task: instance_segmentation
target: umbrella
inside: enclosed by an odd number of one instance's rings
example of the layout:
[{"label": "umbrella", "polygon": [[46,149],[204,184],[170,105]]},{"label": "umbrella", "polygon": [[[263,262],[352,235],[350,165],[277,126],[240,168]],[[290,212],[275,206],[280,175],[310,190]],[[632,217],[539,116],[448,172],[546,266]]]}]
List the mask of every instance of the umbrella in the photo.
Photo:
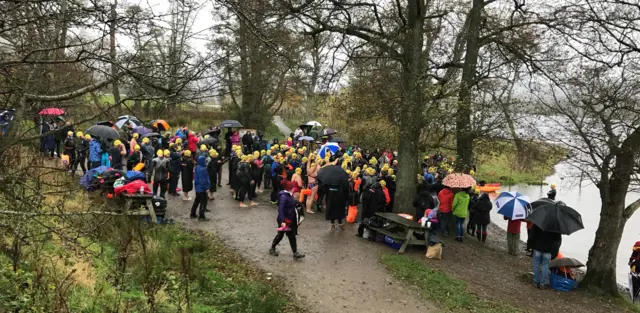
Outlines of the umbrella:
[{"label": "umbrella", "polygon": [[329,128],[325,129],[324,128],[323,135],[324,136],[328,136],[332,135],[337,134],[337,131],[333,129]]},{"label": "umbrella", "polygon": [[218,139],[214,138],[215,137],[211,137],[206,139],[205,139],[199,142],[199,144],[204,144],[210,146],[214,146],[218,144]]},{"label": "umbrella", "polygon": [[512,220],[517,220],[524,219],[528,216],[530,209],[530,199],[526,196],[518,192],[503,192],[498,195],[495,202],[498,209],[498,213],[503,215],[508,218]]},{"label": "umbrella", "polygon": [[457,173],[453,173],[446,176],[443,180],[442,184],[451,188],[468,188],[477,184],[475,180],[472,176],[465,174]]},{"label": "umbrella", "polygon": [[310,135],[310,133],[313,127],[312,125],[302,124],[298,126],[303,132],[304,135],[306,136]]},{"label": "umbrella", "polygon": [[580,214],[572,208],[560,203],[541,205],[526,218],[528,219],[544,231],[564,234],[569,235],[581,229],[585,229]]},{"label": "umbrella", "polygon": [[340,166],[334,165],[331,165],[321,168],[317,175],[317,178],[319,182],[326,186],[342,186],[343,183],[348,185],[349,175]]},{"label": "umbrella", "polygon": [[141,136],[141,138],[145,138],[149,137],[147,138],[156,137],[161,137],[161,134],[154,132],[149,132]]},{"label": "umbrella", "polygon": [[217,127],[214,128],[214,129],[207,131],[209,132],[203,133],[206,135],[210,135],[212,137],[218,137],[221,133],[221,129]]},{"label": "umbrella", "polygon": [[631,272],[629,274],[629,290],[632,302],[633,302],[634,304],[636,299],[640,298],[640,274]]},{"label": "umbrella", "polygon": [[304,125],[313,126],[311,127],[316,126],[320,127],[322,126],[321,123],[320,123],[316,121],[310,121],[308,122]]},{"label": "umbrella", "polygon": [[298,140],[299,141],[314,141],[315,139],[313,137],[309,136],[301,136],[303,137],[299,137]]},{"label": "umbrella", "polygon": [[340,146],[336,143],[327,143],[320,147],[320,148],[317,152],[320,158],[324,159],[326,157],[326,153],[328,149],[332,154],[335,154],[340,148]]},{"label": "umbrella", "polygon": [[107,139],[114,140],[119,138],[120,136],[118,132],[112,128],[107,126],[101,125],[95,125],[91,127],[85,132],[87,133],[94,137],[98,137],[102,139]]},{"label": "umbrella", "polygon": [[143,126],[140,126],[133,129],[134,134],[135,133],[138,133],[140,135],[144,135],[148,133],[152,132],[152,130]]},{"label": "umbrella", "polygon": [[161,119],[157,119],[152,121],[152,126],[157,128],[158,130],[163,131],[167,131],[170,127],[170,126],[166,121]]},{"label": "umbrella", "polygon": [[111,121],[101,121],[97,123],[95,124],[97,125],[99,125],[111,127],[115,124]]},{"label": "umbrella", "polygon": [[578,260],[573,258],[563,257],[561,258],[557,258],[551,261],[549,265],[550,268],[560,267],[575,268],[584,267],[585,265]]},{"label": "umbrella", "polygon": [[541,206],[549,204],[553,204],[557,202],[556,201],[548,198],[541,198],[537,200],[532,202],[531,201],[531,206],[532,210],[534,210]]},{"label": "umbrella", "polygon": [[341,143],[346,143],[347,141],[341,138],[337,137],[336,138],[332,138],[330,141],[330,142]]},{"label": "umbrella", "polygon": [[64,115],[65,113],[65,111],[61,109],[57,108],[45,108],[39,112],[39,115],[55,115],[53,116]]},{"label": "umbrella", "polygon": [[125,125],[131,125],[132,129],[137,127],[142,126],[142,122],[136,117],[131,115],[125,115],[119,117],[115,124],[118,128],[122,128]]},{"label": "umbrella", "polygon": [[221,122],[218,127],[223,128],[239,128],[244,126],[236,120],[226,120],[222,122]]}]

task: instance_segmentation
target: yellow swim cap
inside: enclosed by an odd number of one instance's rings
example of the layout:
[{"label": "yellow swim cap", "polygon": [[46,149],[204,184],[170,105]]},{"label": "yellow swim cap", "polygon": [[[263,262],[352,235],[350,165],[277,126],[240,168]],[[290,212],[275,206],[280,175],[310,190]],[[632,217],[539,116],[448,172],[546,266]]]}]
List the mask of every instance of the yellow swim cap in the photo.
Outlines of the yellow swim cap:
[{"label": "yellow swim cap", "polygon": [[394,175],[394,170],[390,168],[387,170],[388,175]]},{"label": "yellow swim cap", "polygon": [[83,133],[80,131],[79,130],[76,134],[76,135],[78,138],[82,138],[83,137]]},{"label": "yellow swim cap", "polygon": [[144,144],[148,144],[149,143],[149,139],[146,137],[142,139],[142,143]]},{"label": "yellow swim cap", "polygon": [[68,131],[67,135],[69,136],[73,136],[73,131]]},{"label": "yellow swim cap", "polygon": [[157,151],[156,154],[158,157],[162,157],[163,155],[163,149],[162,151],[161,149]]},{"label": "yellow swim cap", "polygon": [[308,158],[307,157],[303,157],[302,160],[303,163],[307,163],[308,162]]},{"label": "yellow swim cap", "polygon": [[300,168],[296,168],[295,171],[295,173],[300,175],[302,173],[302,169]]},{"label": "yellow swim cap", "polygon": [[210,151],[209,149],[209,155],[212,157],[216,157],[218,153],[217,152],[215,149],[211,149]]},{"label": "yellow swim cap", "polygon": [[140,149],[141,149],[139,145],[136,144],[134,148],[134,151],[140,151]]},{"label": "yellow swim cap", "polygon": [[379,182],[382,187],[385,187],[386,185],[386,181],[382,180]]},{"label": "yellow swim cap", "polygon": [[271,155],[272,153],[272,151],[271,150],[267,150],[266,153],[266,155]]},{"label": "yellow swim cap", "polygon": [[83,137],[87,140],[91,140],[93,138],[88,134],[87,134]]},{"label": "yellow swim cap", "polygon": [[139,137],[139,134],[137,133],[135,133],[131,136],[136,139]]},{"label": "yellow swim cap", "polygon": [[189,150],[185,150],[184,155],[187,156],[191,156],[191,151]]},{"label": "yellow swim cap", "polygon": [[175,143],[171,142],[169,144],[169,148],[171,148],[175,146]]},{"label": "yellow swim cap", "polygon": [[240,157],[241,161],[247,161],[248,157],[249,156],[243,155]]},{"label": "yellow swim cap", "polygon": [[260,156],[260,152],[256,151],[254,151],[253,156],[255,157],[259,157]]},{"label": "yellow swim cap", "polygon": [[200,146],[200,150],[203,151],[207,151],[208,150],[206,144],[205,146],[204,144]]},{"label": "yellow swim cap", "polygon": [[176,138],[175,140],[175,144],[182,144],[182,139],[180,138]]},{"label": "yellow swim cap", "polygon": [[394,182],[396,179],[396,175],[393,175],[391,176]]},{"label": "yellow swim cap", "polygon": [[117,146],[121,145],[121,141],[119,140],[115,140],[113,143],[114,146]]},{"label": "yellow swim cap", "polygon": [[169,151],[171,150],[163,150],[163,153],[165,157],[169,157],[171,152]]}]

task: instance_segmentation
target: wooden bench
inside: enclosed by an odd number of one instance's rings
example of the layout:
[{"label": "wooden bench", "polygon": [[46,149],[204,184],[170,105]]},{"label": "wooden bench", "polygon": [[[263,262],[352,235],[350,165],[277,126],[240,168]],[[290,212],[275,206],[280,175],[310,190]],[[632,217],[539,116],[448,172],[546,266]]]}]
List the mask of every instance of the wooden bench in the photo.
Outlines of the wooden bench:
[{"label": "wooden bench", "polygon": [[[158,223],[157,217],[152,203],[153,197],[152,195],[144,194],[124,194],[120,194],[125,201],[123,212],[124,214],[133,215],[146,216],[150,216],[153,223]],[[139,210],[131,211],[132,207],[135,202],[141,205],[137,209],[143,205],[148,209],[144,210]]]},{"label": "wooden bench", "polygon": [[429,229],[422,227],[422,225],[416,222],[397,215],[393,213],[376,213],[376,215],[384,220],[384,227],[368,227],[377,232],[393,238],[394,240],[404,242],[398,252],[401,254],[405,251],[408,245],[415,245],[426,246],[428,241],[415,238],[415,231],[425,231],[425,237],[428,230]]}]

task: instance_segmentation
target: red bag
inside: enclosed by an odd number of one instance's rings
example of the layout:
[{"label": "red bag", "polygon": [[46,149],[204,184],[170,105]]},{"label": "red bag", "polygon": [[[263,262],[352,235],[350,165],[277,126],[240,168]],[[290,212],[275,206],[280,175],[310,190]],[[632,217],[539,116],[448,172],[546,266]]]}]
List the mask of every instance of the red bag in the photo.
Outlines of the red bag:
[{"label": "red bag", "polygon": [[355,222],[358,212],[357,206],[349,206],[348,209],[348,214],[346,218],[346,221],[351,224],[352,224]]},{"label": "red bag", "polygon": [[136,180],[132,182],[115,188],[114,187],[114,192],[117,196],[118,195],[124,192],[130,194],[132,194],[139,193],[140,189],[140,187],[141,187],[145,188],[143,189],[145,194],[150,194],[151,190],[145,182],[140,180]]}]

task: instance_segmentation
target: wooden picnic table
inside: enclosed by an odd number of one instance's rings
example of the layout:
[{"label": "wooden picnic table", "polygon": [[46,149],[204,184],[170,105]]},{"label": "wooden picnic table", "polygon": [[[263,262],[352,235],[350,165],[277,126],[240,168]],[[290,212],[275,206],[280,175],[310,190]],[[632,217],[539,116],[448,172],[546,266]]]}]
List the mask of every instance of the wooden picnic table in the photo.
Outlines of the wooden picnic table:
[{"label": "wooden picnic table", "polygon": [[[120,195],[125,201],[123,212],[125,214],[133,215],[150,216],[153,223],[158,223],[157,216],[156,216],[152,201],[153,199],[153,195],[145,194],[130,194],[124,193]],[[147,210],[136,210],[143,206],[143,203]],[[138,206],[133,208],[137,211],[131,211],[134,203]]]},{"label": "wooden picnic table", "polygon": [[407,219],[394,213],[379,212],[375,214],[384,220],[384,226],[380,228],[374,227],[369,227],[373,230],[390,237],[398,241],[404,242],[398,252],[398,253],[403,254],[408,245],[417,245],[426,246],[428,241],[416,238],[415,232],[425,232],[425,239],[428,235],[428,229],[424,227],[420,224],[412,220]]}]

